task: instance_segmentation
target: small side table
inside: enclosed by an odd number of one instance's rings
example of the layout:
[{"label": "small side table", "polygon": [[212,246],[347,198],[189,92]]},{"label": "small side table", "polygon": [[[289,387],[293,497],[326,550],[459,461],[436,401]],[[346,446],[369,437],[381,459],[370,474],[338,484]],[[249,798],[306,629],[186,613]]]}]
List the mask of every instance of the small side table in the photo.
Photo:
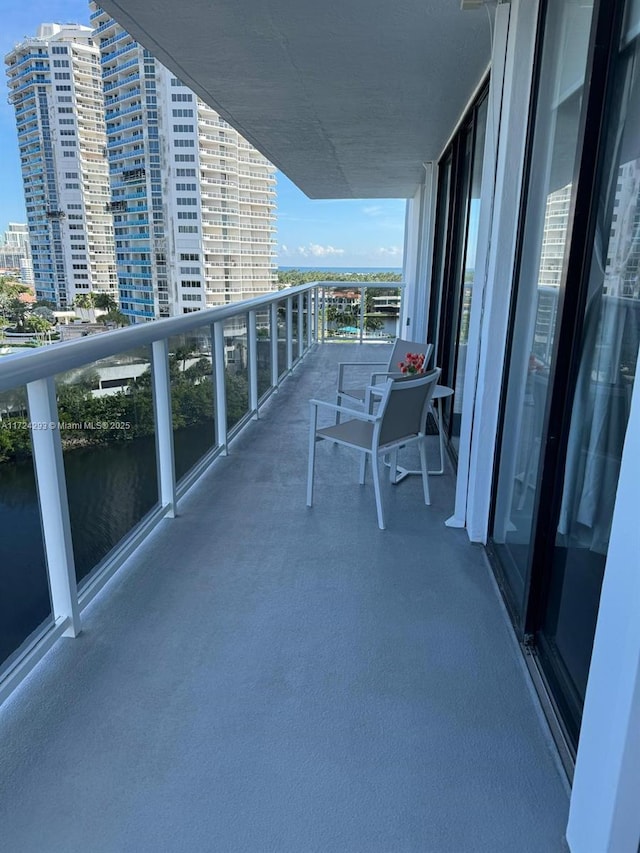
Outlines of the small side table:
[{"label": "small side table", "polygon": [[440,475],[444,474],[444,444],[441,415],[441,405],[440,401],[453,395],[454,389],[447,386],[436,385],[433,392],[430,406],[430,410],[434,417],[438,429],[440,460],[440,469],[428,472],[429,474]]}]

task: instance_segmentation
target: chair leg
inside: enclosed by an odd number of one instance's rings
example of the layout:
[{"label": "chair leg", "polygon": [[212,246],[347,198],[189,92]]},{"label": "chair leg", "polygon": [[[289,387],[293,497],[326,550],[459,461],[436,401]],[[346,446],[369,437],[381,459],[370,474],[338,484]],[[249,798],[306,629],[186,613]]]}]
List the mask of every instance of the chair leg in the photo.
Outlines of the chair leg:
[{"label": "chair leg", "polygon": [[419,446],[421,469],[422,476],[424,497],[426,505],[430,505],[430,496],[426,450],[425,441],[426,443],[426,437],[422,437],[418,442]]},{"label": "chair leg", "polygon": [[385,530],[380,483],[380,479],[378,463],[379,462],[378,457],[374,454],[372,457],[372,469],[376,502],[378,525],[381,530]]},{"label": "chair leg", "polygon": [[366,470],[368,458],[368,454],[364,451],[361,456],[359,475],[359,482],[361,485],[365,485],[366,475]]},{"label": "chair leg", "polygon": [[312,406],[310,421],[309,448],[307,486],[307,498],[306,502],[307,506],[311,507],[313,502],[314,474],[316,447],[317,411],[317,407]]}]

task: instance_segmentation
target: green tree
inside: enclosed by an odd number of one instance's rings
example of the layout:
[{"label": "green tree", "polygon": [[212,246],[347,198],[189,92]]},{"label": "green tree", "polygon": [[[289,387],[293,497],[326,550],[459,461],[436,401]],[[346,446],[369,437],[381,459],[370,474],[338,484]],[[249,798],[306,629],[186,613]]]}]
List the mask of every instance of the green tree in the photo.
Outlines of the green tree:
[{"label": "green tree", "polygon": [[34,313],[30,313],[25,320],[24,326],[27,331],[32,331],[39,335],[43,335],[52,329],[52,324],[45,318]]},{"label": "green tree", "polygon": [[104,292],[93,292],[89,295],[93,298],[93,307],[111,312],[118,312],[118,304],[115,298],[110,293]]},{"label": "green tree", "polygon": [[24,333],[26,330],[26,321],[30,311],[30,307],[17,297],[16,297],[11,300],[8,313],[9,317],[14,323],[15,332]]},{"label": "green tree", "polygon": [[27,428],[27,421],[23,418],[11,418],[12,428],[8,428],[8,418],[3,425],[0,421],[0,463],[12,460],[27,458],[31,455],[31,447],[30,432]]},{"label": "green tree", "polygon": [[187,339],[184,344],[176,347],[170,358],[177,366],[181,362],[181,369],[183,373],[186,368],[186,361],[194,354],[195,343]]},{"label": "green tree", "polygon": [[73,306],[82,309],[90,309],[95,307],[94,302],[93,293],[88,293],[86,294],[80,294],[76,295],[73,301]]},{"label": "green tree", "polygon": [[106,314],[100,315],[97,319],[98,322],[108,326],[124,327],[129,325],[130,321],[128,316],[124,314],[116,308],[109,310]]},{"label": "green tree", "polygon": [[285,287],[317,281],[345,282],[354,285],[377,281],[388,282],[401,282],[402,274],[384,271],[369,273],[340,273],[318,270],[306,271],[294,270],[278,271],[278,283]]}]

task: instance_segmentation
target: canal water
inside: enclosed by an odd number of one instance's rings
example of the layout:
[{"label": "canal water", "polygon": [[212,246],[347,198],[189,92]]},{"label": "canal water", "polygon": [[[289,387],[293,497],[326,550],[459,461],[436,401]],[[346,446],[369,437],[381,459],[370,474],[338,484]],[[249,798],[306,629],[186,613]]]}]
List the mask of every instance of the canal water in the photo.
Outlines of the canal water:
[{"label": "canal water", "polygon": [[[142,518],[157,505],[158,496],[155,439],[150,437],[66,450],[64,460],[77,581],[79,585],[103,559]],[[52,616],[33,465],[30,460],[0,463],[0,673],[3,665],[33,631]],[[214,426],[212,420],[174,432],[174,442],[176,475],[180,479],[214,444]]]}]

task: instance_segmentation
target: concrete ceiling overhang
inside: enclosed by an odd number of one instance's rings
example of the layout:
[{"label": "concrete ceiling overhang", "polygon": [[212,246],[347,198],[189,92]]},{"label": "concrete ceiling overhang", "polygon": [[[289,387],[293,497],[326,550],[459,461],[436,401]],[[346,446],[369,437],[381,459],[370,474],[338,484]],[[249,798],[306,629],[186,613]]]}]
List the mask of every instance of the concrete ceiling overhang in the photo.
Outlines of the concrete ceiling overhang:
[{"label": "concrete ceiling overhang", "polygon": [[216,110],[311,198],[412,198],[423,176],[422,162],[437,159],[460,116],[486,70],[490,60],[491,30],[486,8],[462,12],[458,0],[192,0],[103,0],[102,7],[206,102]]}]

